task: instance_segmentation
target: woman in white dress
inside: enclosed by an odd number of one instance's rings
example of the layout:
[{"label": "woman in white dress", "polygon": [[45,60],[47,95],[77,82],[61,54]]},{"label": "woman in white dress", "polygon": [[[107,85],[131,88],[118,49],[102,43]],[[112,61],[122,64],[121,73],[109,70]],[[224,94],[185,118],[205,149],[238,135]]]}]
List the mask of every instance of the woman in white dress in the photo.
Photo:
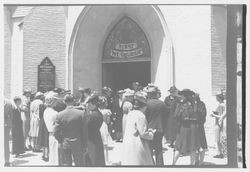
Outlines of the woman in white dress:
[{"label": "woman in white dress", "polygon": [[35,152],[39,151],[38,140],[39,127],[40,123],[39,112],[39,108],[42,103],[43,103],[41,99],[43,95],[41,92],[37,92],[35,96],[35,99],[32,103],[31,101],[30,110],[30,128],[29,135],[31,138],[31,145],[33,148],[33,152]]},{"label": "woman in white dress", "polygon": [[124,135],[126,125],[126,121],[128,113],[133,109],[133,107],[132,103],[134,98],[134,94],[135,94],[134,90],[132,90],[128,88],[123,90],[126,92],[123,95],[123,101],[122,106],[123,114],[122,123],[122,127],[123,137]]},{"label": "woman in white dress", "polygon": [[110,122],[110,118],[112,113],[110,109],[107,109],[108,104],[105,96],[101,96],[99,97],[100,101],[99,110],[102,114],[103,116],[103,122],[101,127],[100,130],[101,135],[103,143],[104,148],[104,152],[106,165],[109,164],[110,164],[108,152],[108,145],[112,143],[112,139],[109,133],[108,129],[108,125]]},{"label": "woman in white dress", "polygon": [[148,129],[147,126],[147,122],[146,118],[144,114],[146,102],[146,98],[143,94],[139,93],[137,93],[134,98],[134,110],[128,113],[128,115],[126,121],[126,127],[123,140],[122,159],[122,165],[154,165],[149,146],[148,141],[149,140],[153,140],[153,136],[155,131],[152,129]]},{"label": "woman in white dress", "polygon": [[58,146],[58,142],[54,136],[54,133],[53,133],[55,125],[55,122],[58,112],[53,109],[53,108],[56,104],[58,98],[58,94],[52,91],[45,96],[45,103],[47,106],[47,107],[44,112],[44,121],[49,133],[49,164],[54,166],[58,166],[59,165]]}]

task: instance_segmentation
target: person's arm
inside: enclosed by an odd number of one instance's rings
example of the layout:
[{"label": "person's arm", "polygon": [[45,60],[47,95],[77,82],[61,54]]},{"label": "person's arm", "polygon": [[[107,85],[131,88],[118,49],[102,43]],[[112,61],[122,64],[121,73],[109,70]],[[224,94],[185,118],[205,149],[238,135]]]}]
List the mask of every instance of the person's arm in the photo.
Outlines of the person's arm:
[{"label": "person's arm", "polygon": [[223,111],[223,112],[219,118],[219,121],[218,121],[220,125],[226,117],[226,106],[224,106]]},{"label": "person's arm", "polygon": [[222,116],[218,115],[217,115],[213,113],[210,115],[213,117],[220,118]]},{"label": "person's arm", "polygon": [[145,117],[139,117],[136,122],[136,127],[139,134],[141,138],[148,140],[153,140],[153,136],[154,136],[153,130],[147,130],[147,122]]},{"label": "person's arm", "polygon": [[178,120],[179,120],[183,111],[181,104],[178,103],[176,107],[174,117]]},{"label": "person's arm", "polygon": [[84,151],[85,152],[87,152],[88,144],[88,125],[87,118],[87,114],[83,112],[82,117],[82,143]]},{"label": "person's arm", "polygon": [[60,117],[57,115],[55,122],[54,129],[54,135],[55,137],[58,141],[60,144],[62,142],[62,138],[61,133],[62,123]]},{"label": "person's arm", "polygon": [[201,115],[200,117],[200,121],[203,125],[206,121],[206,117],[207,113],[206,107],[204,103],[201,104],[200,115]]},{"label": "person's arm", "polygon": [[27,100],[22,100],[22,104],[21,109],[22,112],[29,112],[30,108],[29,110],[29,104]]}]

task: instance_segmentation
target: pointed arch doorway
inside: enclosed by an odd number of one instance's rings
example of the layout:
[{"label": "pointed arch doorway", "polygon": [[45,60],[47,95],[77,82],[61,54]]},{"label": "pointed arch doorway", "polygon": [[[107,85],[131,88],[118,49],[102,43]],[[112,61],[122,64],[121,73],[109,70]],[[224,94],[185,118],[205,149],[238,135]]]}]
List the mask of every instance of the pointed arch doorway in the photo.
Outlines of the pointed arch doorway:
[{"label": "pointed arch doorway", "polygon": [[134,82],[139,82],[142,86],[146,86],[147,84],[151,82],[151,52],[149,43],[145,33],[136,22],[132,19],[124,15],[115,25],[110,32],[105,42],[103,51],[102,64],[102,86],[107,86],[111,88],[116,91],[121,89],[130,88],[133,81]]},{"label": "pointed arch doorway", "polygon": [[[88,87],[98,91],[104,86],[110,86],[115,90],[129,87],[132,81],[137,81],[143,84],[150,82],[155,83],[162,91],[163,96],[168,93],[167,90],[173,83],[173,54],[171,37],[164,19],[159,8],[153,5],[121,5],[97,6],[89,6],[84,8],[76,21],[69,44],[68,67],[69,89],[73,90],[73,94],[77,94],[79,86]],[[122,24],[125,20],[133,26],[130,27],[138,29],[119,29],[125,35],[143,35],[141,40],[147,40],[148,44],[142,45],[139,38],[135,39],[128,36],[119,37],[115,40],[124,40],[119,42],[112,41],[115,44],[108,44],[107,40],[112,37],[111,33]],[[130,30],[142,30],[139,32],[131,33]],[[105,47],[109,47],[109,51],[105,51]],[[150,47],[145,49],[142,47]],[[124,20],[124,17],[129,17]]]}]

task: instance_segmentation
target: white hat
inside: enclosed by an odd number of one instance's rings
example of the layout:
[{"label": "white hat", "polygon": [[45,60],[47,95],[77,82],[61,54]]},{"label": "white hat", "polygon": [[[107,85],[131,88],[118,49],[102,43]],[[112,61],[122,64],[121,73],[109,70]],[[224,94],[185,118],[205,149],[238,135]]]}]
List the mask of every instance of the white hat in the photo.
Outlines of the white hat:
[{"label": "white hat", "polygon": [[35,96],[37,98],[43,95],[43,93],[39,91],[39,92],[36,93]]},{"label": "white hat", "polygon": [[53,103],[55,99],[60,99],[58,97],[58,93],[54,92],[55,91],[51,91],[47,93],[45,97],[45,104],[47,105],[51,105]]}]

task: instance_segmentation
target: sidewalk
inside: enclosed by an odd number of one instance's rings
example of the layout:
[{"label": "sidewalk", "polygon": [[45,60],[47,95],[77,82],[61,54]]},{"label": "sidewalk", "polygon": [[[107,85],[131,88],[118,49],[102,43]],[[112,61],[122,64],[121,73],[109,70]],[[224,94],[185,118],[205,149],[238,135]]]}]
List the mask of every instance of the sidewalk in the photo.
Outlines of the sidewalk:
[{"label": "sidewalk", "polygon": [[[35,153],[31,151],[27,151],[24,155],[18,158],[15,158],[12,154],[10,160],[13,164],[13,166],[47,166],[50,164],[49,163],[42,160],[42,153]],[[122,143],[114,143],[113,147],[110,147],[109,153],[109,157],[110,163],[105,165],[114,166],[120,166],[121,162],[122,147]],[[215,155],[215,149],[211,147],[208,150],[205,155],[204,165],[223,165],[227,164],[227,160],[226,158],[222,159],[217,159],[212,157]],[[166,165],[170,165],[172,164],[173,156],[173,149],[168,147],[169,146],[165,145],[163,147],[164,154],[163,152],[164,158],[164,164]],[[190,160],[189,156],[183,156],[182,158],[181,156],[177,162],[177,165],[189,165],[190,161]]]},{"label": "sidewalk", "polygon": [[[213,122],[211,118],[207,118],[205,129],[208,147],[208,150],[205,154],[204,165],[226,165],[227,163],[227,158],[221,159],[214,158],[212,157],[216,154],[214,144],[214,137]],[[42,153],[35,153],[31,151],[27,151],[22,157],[16,158],[12,154],[9,161],[13,163],[13,166],[47,166],[50,164],[49,163],[42,160]],[[113,142],[109,149],[109,159],[110,163],[105,165],[110,166],[118,166],[121,164],[122,144],[123,143],[119,143]],[[165,143],[163,146],[164,165],[172,165],[173,155],[173,149],[168,147]],[[189,165],[190,161],[190,157],[188,156],[184,156],[179,158],[176,164],[177,165]]]}]

